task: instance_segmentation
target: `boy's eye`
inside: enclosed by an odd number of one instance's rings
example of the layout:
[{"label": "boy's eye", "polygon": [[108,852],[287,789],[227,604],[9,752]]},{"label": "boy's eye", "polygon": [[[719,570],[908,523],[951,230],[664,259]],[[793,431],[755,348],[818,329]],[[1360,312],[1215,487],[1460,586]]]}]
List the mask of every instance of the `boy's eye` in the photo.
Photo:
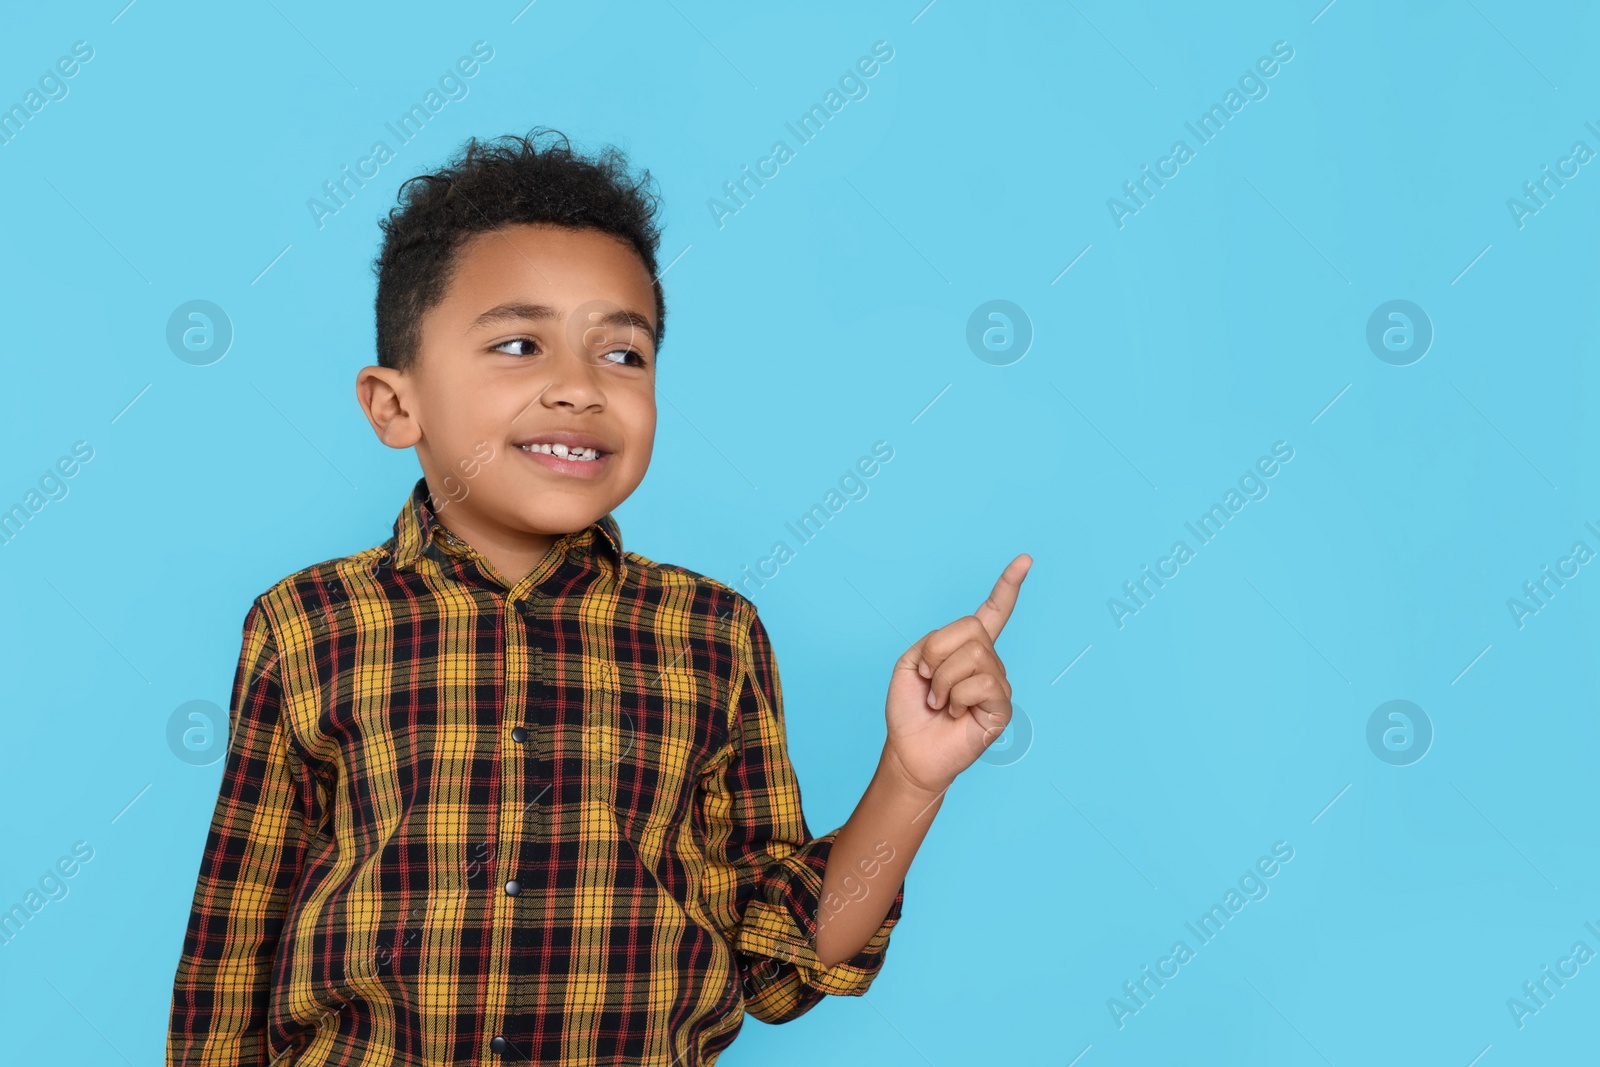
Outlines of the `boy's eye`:
[{"label": "boy's eye", "polygon": [[[622,356],[621,360],[610,360],[616,364],[643,367],[647,365],[645,358],[639,353],[631,349],[621,348],[604,353],[603,358],[609,359],[614,356]],[[494,351],[502,351],[510,355],[533,355],[532,351],[507,351],[509,346],[517,345],[536,346],[537,342],[530,338],[514,338],[492,347]],[[633,359],[633,363],[628,365],[627,360],[630,355]]]}]

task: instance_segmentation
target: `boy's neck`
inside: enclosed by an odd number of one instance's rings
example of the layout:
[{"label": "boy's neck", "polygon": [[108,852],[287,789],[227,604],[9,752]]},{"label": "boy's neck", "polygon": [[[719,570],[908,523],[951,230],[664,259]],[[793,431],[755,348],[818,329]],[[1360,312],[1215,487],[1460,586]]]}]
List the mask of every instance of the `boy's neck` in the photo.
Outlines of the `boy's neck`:
[{"label": "boy's neck", "polygon": [[561,535],[499,531],[487,525],[480,525],[464,512],[453,514],[447,506],[443,514],[435,513],[435,521],[444,529],[444,535],[467,545],[484,557],[509,588],[515,586],[544,559]]}]

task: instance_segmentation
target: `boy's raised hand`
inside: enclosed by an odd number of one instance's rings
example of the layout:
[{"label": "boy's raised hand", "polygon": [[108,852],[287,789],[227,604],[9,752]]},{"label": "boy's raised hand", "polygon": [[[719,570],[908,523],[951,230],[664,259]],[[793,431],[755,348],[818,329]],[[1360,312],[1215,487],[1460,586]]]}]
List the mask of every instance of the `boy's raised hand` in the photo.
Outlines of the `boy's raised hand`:
[{"label": "boy's raised hand", "polygon": [[1001,734],[1012,717],[1011,686],[994,645],[1011,614],[1033,558],[1023,553],[1012,560],[978,610],[930,633],[911,646],[897,661],[891,679],[886,706],[887,736],[885,754],[913,786],[940,793]]}]

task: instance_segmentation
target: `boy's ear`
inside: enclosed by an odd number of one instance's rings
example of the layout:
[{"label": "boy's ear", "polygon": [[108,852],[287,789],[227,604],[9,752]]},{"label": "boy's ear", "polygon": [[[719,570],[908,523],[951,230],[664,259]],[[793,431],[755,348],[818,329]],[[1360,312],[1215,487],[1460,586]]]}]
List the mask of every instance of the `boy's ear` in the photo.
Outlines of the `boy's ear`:
[{"label": "boy's ear", "polygon": [[356,384],[357,399],[379,439],[391,448],[402,449],[414,446],[422,438],[421,430],[411,410],[410,379],[402,371],[380,366],[365,366],[358,372]]}]

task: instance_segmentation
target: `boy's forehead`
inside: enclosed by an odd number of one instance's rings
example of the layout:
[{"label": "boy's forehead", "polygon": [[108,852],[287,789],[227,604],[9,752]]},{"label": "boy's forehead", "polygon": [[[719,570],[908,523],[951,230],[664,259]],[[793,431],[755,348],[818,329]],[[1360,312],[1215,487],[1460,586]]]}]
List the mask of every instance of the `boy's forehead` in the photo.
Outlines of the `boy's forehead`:
[{"label": "boy's forehead", "polygon": [[608,312],[620,311],[635,321],[652,344],[656,333],[656,305],[651,276],[638,252],[626,240],[598,229],[517,223],[474,234],[456,248],[445,293],[422,316],[423,346],[435,342],[450,344],[511,325],[511,317],[495,312],[514,307],[543,309],[538,318],[565,320],[581,310],[599,307]]},{"label": "boy's forehead", "polygon": [[596,299],[612,300],[626,307],[642,302],[641,312],[653,312],[653,292],[650,276],[637,252],[625,240],[600,230],[541,224],[513,224],[473,235],[459,247],[445,301],[482,306],[470,311],[473,316],[490,306],[514,298],[538,297],[537,303],[574,305]]}]

